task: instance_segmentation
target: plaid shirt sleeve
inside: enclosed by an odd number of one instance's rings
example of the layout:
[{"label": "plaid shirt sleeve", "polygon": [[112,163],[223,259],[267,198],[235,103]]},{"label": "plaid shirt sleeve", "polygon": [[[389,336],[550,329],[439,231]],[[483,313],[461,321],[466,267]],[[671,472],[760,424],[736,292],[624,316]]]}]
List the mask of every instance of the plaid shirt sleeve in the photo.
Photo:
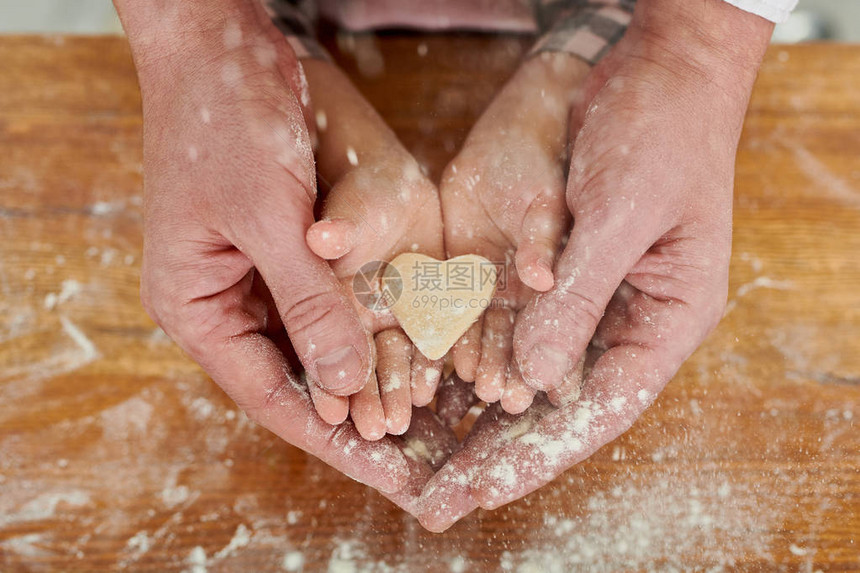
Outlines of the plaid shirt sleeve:
[{"label": "plaid shirt sleeve", "polygon": [[259,0],[274,23],[284,35],[299,59],[306,58],[314,58],[326,60],[331,59],[328,53],[319,43],[316,38],[316,30],[318,18],[318,9],[316,0]]},{"label": "plaid shirt sleeve", "polygon": [[[531,55],[547,51],[561,51],[573,54],[593,65],[599,61],[605,54],[624,34],[632,16],[635,0],[532,0],[537,24],[541,35],[531,51]],[[299,58],[309,57],[330,60],[330,56],[316,39],[316,26],[318,18],[318,8],[316,0],[260,0],[273,22],[282,32]]]},{"label": "plaid shirt sleeve", "polygon": [[592,65],[596,64],[623,36],[632,17],[635,0],[534,0],[535,15],[541,35],[532,50],[530,55],[548,51],[560,51],[572,54]]}]

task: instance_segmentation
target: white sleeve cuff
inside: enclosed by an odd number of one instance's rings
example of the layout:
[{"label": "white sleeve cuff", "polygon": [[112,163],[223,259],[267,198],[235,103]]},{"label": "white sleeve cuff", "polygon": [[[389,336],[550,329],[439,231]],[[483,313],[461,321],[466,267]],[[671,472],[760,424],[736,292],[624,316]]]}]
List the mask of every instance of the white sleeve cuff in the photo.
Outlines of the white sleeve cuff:
[{"label": "white sleeve cuff", "polygon": [[729,3],[743,10],[760,16],[775,23],[781,23],[787,20],[791,12],[796,5],[798,0],[724,0]]}]

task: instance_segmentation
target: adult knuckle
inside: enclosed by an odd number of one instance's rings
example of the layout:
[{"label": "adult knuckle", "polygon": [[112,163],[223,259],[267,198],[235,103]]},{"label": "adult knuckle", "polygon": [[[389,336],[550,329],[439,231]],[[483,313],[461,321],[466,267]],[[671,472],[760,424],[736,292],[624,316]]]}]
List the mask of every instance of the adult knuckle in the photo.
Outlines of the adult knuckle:
[{"label": "adult knuckle", "polygon": [[354,435],[354,427],[349,423],[343,423],[330,428],[327,434],[322,436],[322,443],[325,444],[323,451],[335,451],[344,447]]},{"label": "adult knuckle", "polygon": [[273,402],[270,396],[266,396],[262,398],[252,398],[247,396],[237,395],[234,390],[231,397],[250,422],[256,426],[265,427],[272,409]]},{"label": "adult knuckle", "polygon": [[141,301],[145,311],[160,328],[196,361],[210,353],[213,343],[222,334],[223,318],[219,313],[202,313],[195,305],[184,303],[178,295],[172,295],[157,287],[152,287],[144,283],[141,287]]},{"label": "adult knuckle", "polygon": [[184,319],[180,316],[171,329],[177,342],[190,356],[199,361],[213,355],[213,352],[217,352],[219,347],[214,344],[220,342],[214,334],[214,330],[210,329],[201,331],[199,324]]},{"label": "adult knuckle", "polygon": [[139,294],[142,307],[148,316],[155,322],[161,326],[161,314],[158,302],[158,297],[154,296],[153,293],[152,288],[147,280],[142,280],[141,282]]},{"label": "adult knuckle", "polygon": [[584,294],[574,291],[568,291],[564,293],[564,303],[574,324],[582,328],[593,328],[602,318],[606,309],[592,298]]},{"label": "adult knuckle", "polygon": [[174,318],[176,314],[177,301],[177,297],[166,291],[159,282],[147,276],[149,274],[144,272],[142,277],[139,294],[142,307],[147,314],[156,324],[165,329],[171,326],[175,322]]},{"label": "adult knuckle", "polygon": [[613,189],[612,184],[614,180],[611,166],[606,165],[601,161],[589,162],[588,166],[580,170],[572,170],[566,196],[568,209],[580,220],[592,214],[598,208],[605,204],[605,190]]},{"label": "adult knuckle", "polygon": [[277,389],[262,395],[253,397],[234,393],[233,398],[236,403],[252,423],[261,426],[265,426],[268,414],[277,402]]},{"label": "adult knuckle", "polygon": [[337,295],[328,291],[317,291],[309,294],[293,302],[284,312],[283,321],[292,335],[301,334],[314,328],[325,320],[341,302]]},{"label": "adult knuckle", "polygon": [[720,295],[713,297],[713,302],[707,306],[704,314],[705,334],[709,333],[714,330],[721,321],[724,314],[727,302],[727,295],[719,296]]}]

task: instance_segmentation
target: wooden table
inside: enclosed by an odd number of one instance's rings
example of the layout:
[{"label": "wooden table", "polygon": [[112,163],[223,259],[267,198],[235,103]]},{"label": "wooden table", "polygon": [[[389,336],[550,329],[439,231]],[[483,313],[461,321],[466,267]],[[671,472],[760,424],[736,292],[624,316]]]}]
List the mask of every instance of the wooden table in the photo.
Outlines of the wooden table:
[{"label": "wooden table", "polygon": [[[544,489],[500,511],[475,513],[442,535],[430,534],[386,500],[249,423],[202,371],[182,355],[141,310],[137,296],[141,237],[140,97],[124,40],[21,37],[0,39],[0,540],[0,571],[88,570],[208,571],[409,571],[593,571],[703,569],[810,571],[860,570],[860,104],[860,47],[832,46],[774,47],[769,53],[754,94],[738,159],[735,244],[727,318],[632,430]],[[434,178],[459,146],[472,122],[514,67],[528,41],[523,38],[389,36],[342,41],[338,58]]]}]

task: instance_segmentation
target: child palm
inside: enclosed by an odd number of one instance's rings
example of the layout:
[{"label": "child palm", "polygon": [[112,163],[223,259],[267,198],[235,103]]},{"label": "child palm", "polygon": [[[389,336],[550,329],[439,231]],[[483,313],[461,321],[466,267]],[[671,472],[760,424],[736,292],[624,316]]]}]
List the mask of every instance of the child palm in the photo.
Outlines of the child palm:
[{"label": "child palm", "polygon": [[[326,194],[321,219],[310,227],[307,234],[308,245],[317,255],[329,260],[334,273],[352,293],[354,278],[364,267],[378,261],[389,261],[402,252],[418,252],[437,258],[443,258],[442,223],[438,191],[394,134],[339,70],[327,62],[312,60],[304,62],[316,114],[320,145],[317,155],[317,167],[323,185],[332,182]],[[368,308],[366,301],[352,298],[365,326],[375,339],[376,363],[365,386],[350,398],[325,393],[313,380],[309,382],[317,411],[328,423],[339,424],[350,414],[361,435],[367,439],[379,439],[387,433],[401,435],[409,426],[413,406],[424,406],[432,400],[441,374],[441,364],[426,358],[415,348],[385,308]]]},{"label": "child palm", "polygon": [[[497,96],[472,130],[461,152],[447,167],[440,186],[445,226],[445,243],[448,256],[472,253],[481,255],[504,266],[504,276],[491,307],[453,348],[454,366],[461,381],[475,382],[474,391],[478,398],[489,403],[500,401],[507,411],[518,413],[530,406],[535,392],[524,382],[512,355],[512,341],[516,316],[534,296],[553,287],[553,262],[569,229],[570,217],[565,201],[565,175],[570,112],[589,67],[567,54],[544,54],[527,61]],[[463,392],[463,385],[443,386],[443,392]],[[453,423],[458,414],[442,413]],[[553,397],[561,398],[564,388]],[[441,404],[449,402],[440,395]],[[462,406],[463,400],[452,400]]]}]

